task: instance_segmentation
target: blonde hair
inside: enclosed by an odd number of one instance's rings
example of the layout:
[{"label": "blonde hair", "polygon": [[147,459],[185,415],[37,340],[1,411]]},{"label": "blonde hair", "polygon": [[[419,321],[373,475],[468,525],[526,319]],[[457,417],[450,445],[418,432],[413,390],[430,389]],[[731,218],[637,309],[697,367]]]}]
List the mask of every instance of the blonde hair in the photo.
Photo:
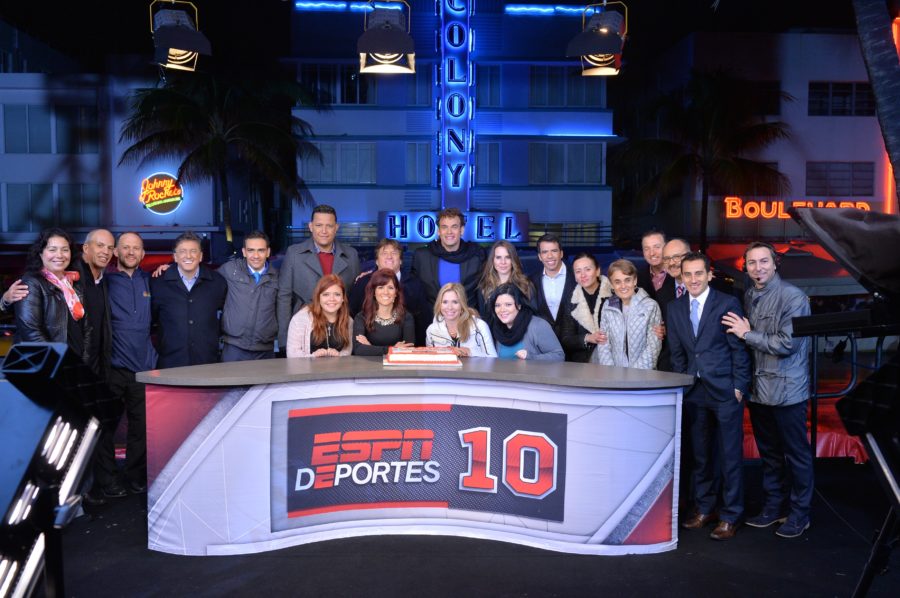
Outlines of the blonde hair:
[{"label": "blonde hair", "polygon": [[452,291],[456,293],[460,304],[460,315],[457,321],[457,334],[460,342],[465,342],[469,339],[470,333],[475,327],[475,321],[478,317],[478,312],[474,309],[468,306],[465,289],[460,283],[454,282],[443,285],[438,291],[433,310],[435,319],[442,318],[441,310],[442,300],[446,293]]}]

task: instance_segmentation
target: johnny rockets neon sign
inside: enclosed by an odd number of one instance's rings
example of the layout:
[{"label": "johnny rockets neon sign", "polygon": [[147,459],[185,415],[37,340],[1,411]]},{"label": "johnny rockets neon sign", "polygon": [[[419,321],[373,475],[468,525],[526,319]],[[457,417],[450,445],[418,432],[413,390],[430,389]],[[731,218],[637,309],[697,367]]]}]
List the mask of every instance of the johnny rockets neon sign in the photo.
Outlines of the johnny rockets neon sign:
[{"label": "johnny rockets neon sign", "polygon": [[462,0],[443,0],[441,14],[441,39],[442,59],[440,71],[440,103],[438,107],[438,114],[441,121],[441,136],[438,142],[438,148],[443,207],[456,207],[466,212],[469,207],[469,193],[471,172],[470,159],[473,135],[471,129],[473,110],[470,93],[473,81],[469,55],[472,49],[472,32],[469,27],[469,2]]},{"label": "johnny rockets neon sign", "polygon": [[143,207],[152,212],[161,215],[173,212],[180,206],[184,199],[183,190],[175,176],[167,173],[160,172],[153,174],[142,180],[139,200]]},{"label": "johnny rockets neon sign", "polygon": [[778,200],[768,201],[746,201],[739,197],[727,195],[724,199],[724,211],[726,219],[791,219],[786,210],[790,207],[831,208],[855,208],[871,212],[870,202],[842,200],[838,201],[832,200],[800,200],[782,201]]}]

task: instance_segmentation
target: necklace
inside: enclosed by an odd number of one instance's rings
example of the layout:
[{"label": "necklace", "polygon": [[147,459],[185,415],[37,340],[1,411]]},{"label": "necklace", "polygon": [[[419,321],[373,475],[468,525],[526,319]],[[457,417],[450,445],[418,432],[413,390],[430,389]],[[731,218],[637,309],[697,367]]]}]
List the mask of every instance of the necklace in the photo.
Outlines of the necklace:
[{"label": "necklace", "polygon": [[392,311],[388,318],[381,318],[376,312],[374,322],[381,326],[388,326],[394,324],[397,318],[396,311]]}]

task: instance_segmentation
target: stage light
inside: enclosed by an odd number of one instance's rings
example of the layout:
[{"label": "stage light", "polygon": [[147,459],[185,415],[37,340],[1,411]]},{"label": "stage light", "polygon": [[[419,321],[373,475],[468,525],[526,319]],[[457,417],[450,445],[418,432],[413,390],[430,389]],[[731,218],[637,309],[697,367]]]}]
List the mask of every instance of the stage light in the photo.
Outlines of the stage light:
[{"label": "stage light", "polygon": [[410,6],[403,0],[398,2],[380,3],[370,2],[371,11],[365,13],[364,30],[357,43],[361,73],[408,74],[415,73],[415,51],[414,42],[409,33]]},{"label": "stage light", "polygon": [[621,67],[622,54],[627,32],[627,6],[622,2],[605,2],[601,4],[592,4],[585,7],[582,14],[582,31],[568,43],[566,55],[570,57],[578,56],[582,62],[582,76],[606,76],[617,75]]},{"label": "stage light", "polygon": [[150,5],[150,23],[155,49],[155,62],[168,69],[195,71],[198,62],[199,54],[212,55],[210,41],[199,31],[198,10],[193,3],[180,0],[153,0]]},{"label": "stage light", "polygon": [[31,595],[44,570],[45,595],[64,595],[60,530],[80,512],[80,484],[99,435],[101,424],[113,426],[114,401],[108,389],[77,356],[70,354],[64,343],[20,343],[12,347],[2,365],[3,376],[0,380],[0,540],[0,597]]}]

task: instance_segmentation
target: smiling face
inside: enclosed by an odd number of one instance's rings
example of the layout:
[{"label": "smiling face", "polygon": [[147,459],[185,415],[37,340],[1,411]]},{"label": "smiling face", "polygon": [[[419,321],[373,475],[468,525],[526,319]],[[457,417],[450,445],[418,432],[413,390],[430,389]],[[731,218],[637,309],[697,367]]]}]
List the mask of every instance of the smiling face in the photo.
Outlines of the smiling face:
[{"label": "smiling face", "polygon": [[100,229],[91,232],[90,239],[85,242],[82,249],[84,261],[94,270],[101,273],[107,266],[114,253],[115,241],[112,234],[108,230]]},{"label": "smiling face", "polygon": [[438,233],[442,247],[449,252],[457,251],[460,245],[462,230],[462,223],[460,218],[456,217],[447,217],[440,220],[438,226]]},{"label": "smiling face", "polygon": [[695,260],[685,261],[681,263],[682,279],[691,297],[697,298],[707,289],[712,278],[712,272],[707,270],[704,260]]},{"label": "smiling face", "polygon": [[331,316],[336,316],[342,306],[344,296],[340,286],[333,285],[328,287],[320,293],[319,300],[322,310],[326,317]]},{"label": "smiling face", "polygon": [[619,270],[614,270],[609,276],[610,282],[616,295],[625,305],[629,304],[631,299],[634,297],[637,285],[636,277],[626,274]]},{"label": "smiling face", "polygon": [[45,247],[41,253],[42,266],[58,277],[62,277],[71,260],[71,248],[68,242],[64,237],[54,236],[49,238]]},{"label": "smiling face", "polygon": [[573,272],[576,282],[584,289],[590,293],[594,292],[599,284],[599,278],[600,272],[591,259],[584,257],[576,260],[573,264]]},{"label": "smiling face", "polygon": [[558,243],[554,242],[540,242],[538,249],[538,258],[544,267],[545,274],[555,275],[562,266],[563,252]]},{"label": "smiling face", "polygon": [[461,311],[461,307],[458,295],[455,291],[449,290],[443,294],[441,299],[440,312],[445,321],[452,322],[456,321],[460,317]]},{"label": "smiling face", "polygon": [[314,214],[309,226],[313,241],[320,250],[331,251],[335,237],[339,227],[334,214],[324,213],[319,212]]},{"label": "smiling face", "polygon": [[400,251],[390,245],[384,245],[378,252],[376,259],[376,265],[378,269],[389,269],[399,273],[402,265],[402,257]]},{"label": "smiling face", "polygon": [[654,233],[648,235],[642,239],[642,250],[645,261],[650,265],[651,269],[658,271],[662,267],[663,248],[665,244],[663,235],[658,233]]},{"label": "smiling face", "polygon": [[508,327],[512,327],[514,321],[519,312],[518,308],[513,297],[508,294],[504,294],[497,297],[494,307],[496,315],[500,321]]},{"label": "smiling face", "polygon": [[198,271],[203,256],[200,245],[197,241],[191,240],[183,240],[177,246],[174,253],[175,260],[179,268],[184,275],[190,278]]},{"label": "smiling face", "polygon": [[386,284],[375,287],[374,294],[377,304],[384,307],[393,307],[397,296],[397,292],[395,284],[392,282],[387,282]]},{"label": "smiling face", "polygon": [[745,262],[747,273],[754,282],[755,286],[759,288],[763,287],[771,280],[775,273],[776,267],[773,254],[767,247],[757,247],[747,252],[745,256]]},{"label": "smiling face", "polygon": [[264,267],[270,255],[270,249],[265,239],[253,238],[245,240],[242,250],[243,255],[246,259],[249,266],[256,271],[261,271]]},{"label": "smiling face", "polygon": [[682,275],[681,262],[682,258],[691,250],[682,240],[675,239],[665,244],[663,251],[663,263],[669,275],[679,281]]},{"label": "smiling face", "polygon": [[132,272],[137,268],[144,257],[145,253],[141,237],[133,233],[124,233],[120,237],[115,250],[120,270],[123,270]]},{"label": "smiling face", "polygon": [[506,281],[511,273],[512,267],[512,259],[507,249],[502,246],[498,246],[494,249],[493,260],[493,267],[500,277],[502,281]]}]

